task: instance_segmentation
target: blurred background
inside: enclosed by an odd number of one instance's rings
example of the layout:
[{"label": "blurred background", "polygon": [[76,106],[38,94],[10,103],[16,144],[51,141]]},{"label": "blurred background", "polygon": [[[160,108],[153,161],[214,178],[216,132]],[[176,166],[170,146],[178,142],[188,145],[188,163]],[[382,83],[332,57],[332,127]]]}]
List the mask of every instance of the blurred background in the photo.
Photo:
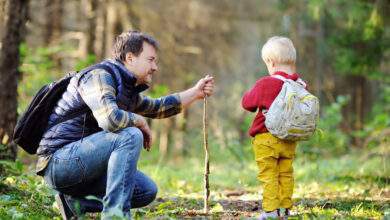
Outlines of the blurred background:
[{"label": "blurred background", "polygon": [[[258,187],[256,176],[257,171],[247,131],[255,114],[243,111],[240,103],[243,93],[251,87],[258,78],[268,74],[261,58],[261,48],[268,38],[275,35],[282,35],[291,38],[297,50],[297,69],[303,79],[309,83],[309,90],[321,100],[321,115],[318,129],[313,138],[298,145],[296,162],[297,188],[303,188],[301,197],[312,191],[332,192],[330,188],[318,189],[332,181],[338,186],[332,191],[347,191],[353,186],[359,189],[356,195],[384,199],[387,208],[377,209],[381,212],[389,207],[390,103],[390,55],[389,2],[385,0],[222,0],[66,0],[18,0],[12,1],[0,0],[0,36],[2,40],[0,60],[0,147],[0,158],[3,162],[3,175],[10,169],[33,171],[35,158],[19,149],[17,153],[10,139],[17,117],[23,112],[33,96],[43,85],[59,78],[70,71],[78,70],[109,57],[114,37],[124,31],[139,30],[155,37],[160,45],[159,58],[160,72],[154,76],[154,85],[146,94],[157,97],[186,89],[206,74],[212,74],[216,80],[216,93],[209,100],[208,110],[209,122],[208,130],[211,159],[211,182],[213,189],[245,189]],[[151,152],[143,152],[139,168],[152,176],[162,188],[161,193],[181,190],[185,192],[198,192],[202,190],[203,154],[202,117],[203,107],[202,102],[198,102],[178,116],[161,120],[149,120],[155,141]],[[10,159],[17,161],[16,165],[4,162]]]}]

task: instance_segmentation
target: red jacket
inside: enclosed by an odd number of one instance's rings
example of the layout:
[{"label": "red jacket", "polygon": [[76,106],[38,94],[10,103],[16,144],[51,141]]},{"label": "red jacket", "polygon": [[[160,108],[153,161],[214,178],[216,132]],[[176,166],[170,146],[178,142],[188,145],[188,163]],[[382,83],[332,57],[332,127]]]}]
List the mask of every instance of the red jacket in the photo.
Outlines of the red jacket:
[{"label": "red jacket", "polygon": [[[265,126],[265,118],[262,112],[263,108],[264,109],[268,110],[272,103],[279,93],[283,85],[283,81],[279,79],[274,78],[270,76],[265,76],[256,81],[255,85],[248,91],[244,95],[242,99],[242,107],[248,111],[255,112],[259,110],[253,121],[252,125],[249,130],[249,135],[253,137],[257,134],[262,133],[269,132]],[[274,75],[279,75],[283,76],[288,79],[297,80],[300,76],[296,73],[289,75],[283,72],[275,72]]]}]

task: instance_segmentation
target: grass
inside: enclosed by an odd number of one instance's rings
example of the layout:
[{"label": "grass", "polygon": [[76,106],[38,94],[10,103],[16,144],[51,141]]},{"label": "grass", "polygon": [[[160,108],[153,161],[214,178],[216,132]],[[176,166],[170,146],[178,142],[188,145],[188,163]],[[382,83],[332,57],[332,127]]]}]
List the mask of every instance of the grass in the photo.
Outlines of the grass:
[{"label": "grass", "polygon": [[[294,165],[296,181],[294,196],[295,207],[293,211],[296,215],[295,219],[373,219],[390,218],[390,209],[389,160],[382,155],[367,156],[368,152],[351,152],[347,155],[333,158],[322,158],[315,160],[309,160],[303,155],[298,155]],[[203,207],[203,163],[201,154],[180,161],[172,158],[162,159],[158,157],[158,153],[156,149],[151,153],[143,152],[138,168],[153,178],[157,183],[159,187],[158,199],[147,207],[133,211],[133,215],[137,219],[161,217],[166,218],[188,218],[203,215],[200,211]],[[210,181],[211,187],[211,217],[218,218],[255,218],[260,212],[261,188],[256,180],[257,168],[250,154],[240,162],[235,159],[228,150],[224,152],[212,152]],[[61,219],[54,203],[54,192],[47,188],[40,177],[34,175],[31,168],[24,166],[19,162],[15,163],[1,163],[7,167],[9,175],[1,178],[0,187],[0,219]]]}]

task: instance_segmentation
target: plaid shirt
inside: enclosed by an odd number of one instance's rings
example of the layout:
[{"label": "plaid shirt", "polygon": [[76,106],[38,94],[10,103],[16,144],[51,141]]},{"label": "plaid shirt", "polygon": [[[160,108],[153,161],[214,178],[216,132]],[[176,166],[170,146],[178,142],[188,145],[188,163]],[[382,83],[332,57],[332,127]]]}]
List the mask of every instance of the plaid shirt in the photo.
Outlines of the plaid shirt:
[{"label": "plaid shirt", "polygon": [[153,118],[165,118],[180,113],[182,109],[180,98],[178,93],[154,99],[140,94],[138,94],[134,104],[134,108],[132,112],[124,110],[118,107],[116,100],[115,89],[115,84],[111,75],[104,70],[100,69],[97,69],[92,71],[82,79],[79,88],[80,94],[82,98],[91,110],[100,127],[105,130],[110,131],[114,131],[134,125],[135,114],[139,114],[146,117]]}]

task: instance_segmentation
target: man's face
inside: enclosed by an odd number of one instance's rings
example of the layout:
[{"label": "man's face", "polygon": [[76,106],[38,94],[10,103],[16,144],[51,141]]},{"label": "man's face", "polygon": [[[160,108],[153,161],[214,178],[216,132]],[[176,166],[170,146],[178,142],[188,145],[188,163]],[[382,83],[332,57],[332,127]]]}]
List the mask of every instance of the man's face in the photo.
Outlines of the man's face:
[{"label": "man's face", "polygon": [[149,86],[152,82],[152,75],[158,70],[157,61],[157,54],[155,48],[151,45],[145,42],[143,44],[143,49],[141,53],[137,56],[136,56],[130,52],[126,54],[126,58],[125,65],[130,71],[134,73],[137,79],[137,85],[141,84],[145,84]]}]

